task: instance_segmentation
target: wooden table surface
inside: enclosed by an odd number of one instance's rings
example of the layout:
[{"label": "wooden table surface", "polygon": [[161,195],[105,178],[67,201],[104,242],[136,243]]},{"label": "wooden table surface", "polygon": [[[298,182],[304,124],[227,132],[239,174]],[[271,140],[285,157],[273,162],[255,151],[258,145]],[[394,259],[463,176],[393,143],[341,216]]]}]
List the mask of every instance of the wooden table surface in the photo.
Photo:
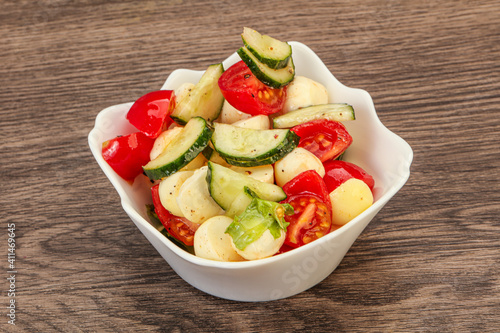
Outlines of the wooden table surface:
[{"label": "wooden table surface", "polygon": [[[234,331],[297,332],[326,331],[349,332],[500,332],[500,1],[360,1],[214,1],[113,1],[91,0],[76,2],[56,0],[22,1],[0,1],[0,69],[1,225],[0,240],[2,292],[0,330],[26,332],[191,332]],[[118,195],[89,152],[87,136],[99,111],[109,106],[130,101],[159,88],[170,73],[177,68],[203,69],[226,58],[240,46],[242,26],[249,26],[281,39],[300,41],[314,50],[342,83],[370,91],[381,121],[413,147],[414,157],[409,181],[365,229],[336,270],[323,282],[296,296],[272,302],[242,303],[216,298],[194,288],[178,277],[122,210]],[[8,250],[9,226],[15,224],[15,281],[9,280]],[[15,326],[9,323],[10,301],[15,300]],[[7,295],[14,281],[15,298]]]}]

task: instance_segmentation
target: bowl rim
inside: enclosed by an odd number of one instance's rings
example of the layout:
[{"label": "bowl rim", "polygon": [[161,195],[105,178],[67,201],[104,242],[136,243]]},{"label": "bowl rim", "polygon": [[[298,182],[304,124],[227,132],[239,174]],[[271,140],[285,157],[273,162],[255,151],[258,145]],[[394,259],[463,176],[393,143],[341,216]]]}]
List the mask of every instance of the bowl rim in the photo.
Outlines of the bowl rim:
[{"label": "bowl rim", "polygon": [[[398,140],[399,144],[405,146],[404,164],[399,169],[401,173],[397,181],[391,184],[383,195],[379,198],[367,209],[348,223],[315,241],[284,253],[266,258],[256,260],[236,262],[228,262],[216,261],[195,256],[179,247],[161,233],[134,208],[127,194],[123,189],[119,177],[102,158],[100,146],[103,142],[96,142],[99,130],[99,126],[109,113],[115,112],[116,108],[127,110],[134,102],[129,102],[107,107],[97,114],[95,124],[88,136],[88,143],[95,159],[119,195],[123,209],[135,223],[139,223],[155,235],[170,250],[178,256],[191,263],[200,266],[228,270],[252,268],[272,264],[278,261],[286,260],[292,256],[297,256],[315,247],[322,246],[345,233],[363,221],[366,216],[378,211],[404,186],[410,175],[410,168],[413,158],[413,151],[406,141],[386,127],[380,120],[375,109],[372,98],[367,91],[357,88],[348,87],[340,82],[327,67],[314,51],[304,44],[293,41],[289,43],[294,50],[299,50],[315,60],[316,65],[321,66],[321,70],[328,74],[328,79],[333,81],[341,87],[354,91],[369,101],[369,112],[373,115],[378,127],[387,135],[391,135],[393,140]],[[164,89],[178,76],[188,73],[192,75],[200,75],[205,71],[200,71],[188,69],[175,69],[168,77],[160,89]],[[240,59],[236,51],[223,61],[224,69],[228,67]]]}]

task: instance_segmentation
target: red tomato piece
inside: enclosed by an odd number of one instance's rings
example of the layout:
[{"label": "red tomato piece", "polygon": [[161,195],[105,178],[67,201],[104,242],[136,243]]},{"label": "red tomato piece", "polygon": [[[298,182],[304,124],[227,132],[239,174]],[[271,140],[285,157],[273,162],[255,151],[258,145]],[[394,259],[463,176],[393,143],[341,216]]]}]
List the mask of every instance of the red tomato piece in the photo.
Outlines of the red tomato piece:
[{"label": "red tomato piece", "polygon": [[329,193],[336,189],[340,185],[349,179],[354,178],[360,179],[366,183],[373,192],[374,185],[374,181],[373,177],[360,167],[352,163],[344,161],[338,160],[331,160],[324,163],[325,171],[324,181],[327,187]]},{"label": "red tomato piece", "polygon": [[149,162],[150,158],[150,152],[154,143],[154,139],[152,139],[140,132],[136,132],[125,136],[120,136],[110,140],[106,141],[102,145],[102,155],[104,159],[119,176],[126,180],[131,181],[135,179],[137,175],[141,174],[143,171],[142,166]]},{"label": "red tomato piece", "polygon": [[185,218],[176,216],[170,213],[161,203],[159,192],[159,183],[151,188],[154,208],[155,206],[155,211],[160,221],[168,232],[172,236],[183,243],[188,246],[193,246],[195,232],[200,225],[194,223],[190,221]]},{"label": "red tomato piece", "polygon": [[240,111],[253,115],[269,115],[281,111],[285,102],[286,94],[286,87],[278,89],[274,89],[269,87],[256,78],[246,64],[242,60],[233,65],[225,71],[219,79],[218,84],[221,91],[228,103]]},{"label": "red tomato piece", "polygon": [[287,233],[285,241],[285,246],[296,248],[322,237],[330,232],[332,227],[331,218],[331,205],[326,186],[320,175],[314,169],[303,172],[287,183],[282,187],[288,197],[282,202],[289,203],[294,209],[294,215],[285,215],[285,220],[291,224],[287,228]]},{"label": "red tomato piece", "polygon": [[308,170],[301,173],[288,182],[283,186],[284,193],[288,196],[295,195],[304,194],[308,193],[319,197],[322,201],[329,201],[329,193],[325,183],[320,175],[314,170]]},{"label": "red tomato piece", "polygon": [[321,119],[318,119],[301,124],[290,129],[300,136],[299,146],[309,151],[319,158],[323,162],[332,159],[334,159],[341,155],[350,145],[353,139],[343,124],[337,121]]},{"label": "red tomato piece", "polygon": [[151,92],[141,97],[133,104],[128,112],[126,117],[130,123],[143,133],[149,137],[154,138],[158,137],[173,121],[170,116],[175,106],[175,96],[173,90],[160,90]]}]

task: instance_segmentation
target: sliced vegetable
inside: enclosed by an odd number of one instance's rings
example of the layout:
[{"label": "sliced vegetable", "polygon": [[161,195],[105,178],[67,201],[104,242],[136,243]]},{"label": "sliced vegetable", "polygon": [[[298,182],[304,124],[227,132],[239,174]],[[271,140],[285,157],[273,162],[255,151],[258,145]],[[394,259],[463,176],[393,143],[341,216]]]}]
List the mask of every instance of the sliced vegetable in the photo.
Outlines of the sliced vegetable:
[{"label": "sliced vegetable", "polygon": [[284,191],[277,185],[259,181],[249,176],[237,172],[230,169],[209,161],[208,166],[207,181],[210,194],[215,201],[225,210],[228,211],[231,207],[236,198],[237,198],[244,192],[246,187],[256,193],[256,195],[264,200],[275,201],[280,201],[286,198]]},{"label": "sliced vegetable", "polygon": [[331,216],[331,206],[330,201],[326,187],[320,175],[313,170],[309,170],[300,174],[291,181],[283,186],[283,189],[287,195],[287,199],[281,202],[290,204],[294,210],[294,214],[290,216],[286,216],[285,219],[289,224],[285,244],[294,248],[302,246],[322,237],[330,232],[332,227]]},{"label": "sliced vegetable", "polygon": [[181,132],[183,128],[179,126],[180,127],[174,127],[163,132],[156,138],[153,146],[150,153],[150,159],[153,160],[161,154],[164,150],[167,145]]},{"label": "sliced vegetable", "polygon": [[310,106],[286,113],[273,119],[273,128],[290,128],[313,120],[322,119],[340,121],[355,120],[355,115],[353,107],[351,105],[343,103],[332,103],[328,104]]},{"label": "sliced vegetable", "polygon": [[209,121],[217,119],[222,108],[224,98],[218,86],[218,81],[224,71],[222,63],[209,66],[199,81],[191,91],[183,98],[179,102],[175,107],[171,116],[176,122],[182,125],[186,124],[192,117],[201,117]]},{"label": "sliced vegetable", "polygon": [[352,138],[343,124],[337,121],[329,120],[318,120],[320,119],[307,122],[296,126],[291,129],[294,132],[300,137],[299,146],[311,152],[323,162],[328,160],[337,158],[349,147],[352,142]]},{"label": "sliced vegetable", "polygon": [[154,180],[169,176],[179,170],[197,157],[207,146],[212,134],[212,129],[204,119],[200,117],[193,117],[186,125],[179,134],[174,137],[168,144],[160,155],[156,158],[148,163],[143,167],[144,171],[149,178]]},{"label": "sliced vegetable", "polygon": [[372,191],[375,183],[373,177],[358,165],[345,161],[335,160],[331,160],[324,163],[325,171],[325,175],[323,178],[327,187],[329,193],[334,190],[343,183],[349,179],[354,178],[360,179],[365,182]]},{"label": "sliced vegetable", "polygon": [[361,180],[355,178],[351,178],[343,183],[329,194],[332,207],[332,223],[338,225],[344,225],[360,214],[373,204],[373,195],[367,184]]},{"label": "sliced vegetable", "polygon": [[258,80],[270,87],[276,89],[282,88],[292,81],[295,75],[295,68],[292,57],[289,58],[285,67],[280,69],[273,69],[262,63],[246,48],[248,47],[241,47],[237,52],[240,57],[245,63]]},{"label": "sliced vegetable", "polygon": [[170,116],[175,105],[175,96],[173,90],[160,90],[151,92],[139,98],[131,107],[126,116],[127,120],[140,131],[151,138],[157,138],[172,122]]},{"label": "sliced vegetable", "polygon": [[308,170],[301,173],[288,182],[283,186],[283,190],[287,195],[310,194],[317,196],[329,206],[327,202],[329,197],[329,193],[328,188],[322,178],[321,175],[314,170]]},{"label": "sliced vegetable", "polygon": [[175,238],[183,243],[188,246],[192,246],[194,243],[194,235],[198,227],[198,225],[190,222],[190,221],[184,218],[173,215],[161,204],[161,200],[159,194],[159,185],[157,184],[151,188],[152,194],[153,204],[158,218],[165,228],[168,233]]},{"label": "sliced vegetable", "polygon": [[264,84],[257,78],[243,61],[236,63],[226,70],[221,76],[218,82],[221,91],[226,101],[236,109],[242,112],[252,115],[269,115],[281,111],[286,97],[286,88],[277,89],[273,89]]},{"label": "sliced vegetable", "polygon": [[255,30],[247,27],[244,27],[242,38],[244,44],[247,48],[260,62],[273,69],[280,69],[286,67],[288,63],[288,61],[292,54],[292,48],[288,43],[280,41],[267,35],[262,35]]},{"label": "sliced vegetable", "polygon": [[149,138],[144,134],[140,132],[136,132],[125,136],[120,136],[110,140],[106,141],[102,144],[102,154],[103,158],[119,176],[128,181],[134,180],[138,175],[142,173],[142,165],[146,164],[149,160],[149,153],[154,143],[154,139]]},{"label": "sliced vegetable", "polygon": [[255,166],[271,164],[282,158],[295,148],[299,141],[299,137],[293,132],[289,130],[278,129],[268,130],[258,130],[246,128],[242,128],[226,124],[214,123],[214,133],[212,137],[212,142],[215,149],[226,162],[232,165],[241,166]]},{"label": "sliced vegetable", "polygon": [[154,205],[152,204],[146,204],[146,212],[149,219],[152,225],[167,238],[179,247],[184,250],[194,255],[194,250],[193,246],[188,246],[174,237],[170,234],[168,232],[160,221],[157,214],[156,214]]},{"label": "sliced vegetable", "polygon": [[[250,244],[260,238],[267,229],[275,239],[281,238],[281,230],[286,230],[288,223],[284,220],[285,215],[294,213],[291,206],[287,204],[280,204],[275,202],[264,200],[254,197],[250,204],[242,214],[236,217],[226,231],[232,238],[234,244],[236,249],[243,250]],[[283,245],[281,243],[273,253],[263,253],[264,257],[272,255]]]}]

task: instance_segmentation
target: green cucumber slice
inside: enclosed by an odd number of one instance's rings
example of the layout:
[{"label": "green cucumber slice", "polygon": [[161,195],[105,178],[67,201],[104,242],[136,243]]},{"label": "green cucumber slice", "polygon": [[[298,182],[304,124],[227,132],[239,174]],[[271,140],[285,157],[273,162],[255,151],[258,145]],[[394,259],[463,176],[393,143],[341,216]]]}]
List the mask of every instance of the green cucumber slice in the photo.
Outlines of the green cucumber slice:
[{"label": "green cucumber slice", "polygon": [[195,117],[190,119],[186,125],[178,135],[174,137],[172,141],[168,144],[160,155],[146,164],[143,168],[144,172],[150,179],[155,180],[163,178],[175,173],[194,159],[207,147],[213,132],[213,130],[204,118],[199,117]]},{"label": "green cucumber slice", "polygon": [[228,164],[247,167],[271,164],[282,158],[294,149],[298,144],[300,138],[293,131],[286,129],[277,129],[261,130],[237,127],[232,125],[219,123],[214,123],[214,132],[211,139],[214,148],[219,154]]},{"label": "green cucumber slice", "polygon": [[191,91],[183,98],[179,101],[171,115],[172,118],[178,123],[182,125],[186,124],[192,117],[201,117],[209,121],[213,121],[219,116],[224,100],[224,98],[218,86],[218,80],[224,71],[222,63],[209,66],[199,81]]},{"label": "green cucumber slice", "polygon": [[343,103],[332,103],[328,104],[325,104],[310,106],[286,113],[273,119],[273,128],[289,128],[312,120],[321,119],[340,121],[344,121],[355,120],[355,115],[353,107],[351,105]]},{"label": "green cucumber slice", "polygon": [[214,200],[222,208],[227,212],[235,213],[244,210],[246,202],[250,203],[251,199],[246,201],[247,196],[245,187],[256,193],[257,196],[262,199],[277,202],[285,199],[286,195],[282,188],[274,184],[262,182],[251,177],[237,172],[230,169],[209,161],[208,164],[207,181],[210,194]]},{"label": "green cucumber slice", "polygon": [[268,86],[272,88],[281,88],[285,86],[292,81],[295,75],[295,68],[292,57],[289,58],[286,67],[279,69],[273,69],[262,63],[245,47],[241,47],[237,52],[242,60],[243,60],[250,69],[255,76],[262,82]]},{"label": "green cucumber slice", "polygon": [[249,51],[263,64],[272,69],[281,69],[286,67],[292,54],[292,48],[288,43],[280,41],[267,35],[262,35],[255,30],[247,27],[245,27],[241,36],[244,44]]}]

